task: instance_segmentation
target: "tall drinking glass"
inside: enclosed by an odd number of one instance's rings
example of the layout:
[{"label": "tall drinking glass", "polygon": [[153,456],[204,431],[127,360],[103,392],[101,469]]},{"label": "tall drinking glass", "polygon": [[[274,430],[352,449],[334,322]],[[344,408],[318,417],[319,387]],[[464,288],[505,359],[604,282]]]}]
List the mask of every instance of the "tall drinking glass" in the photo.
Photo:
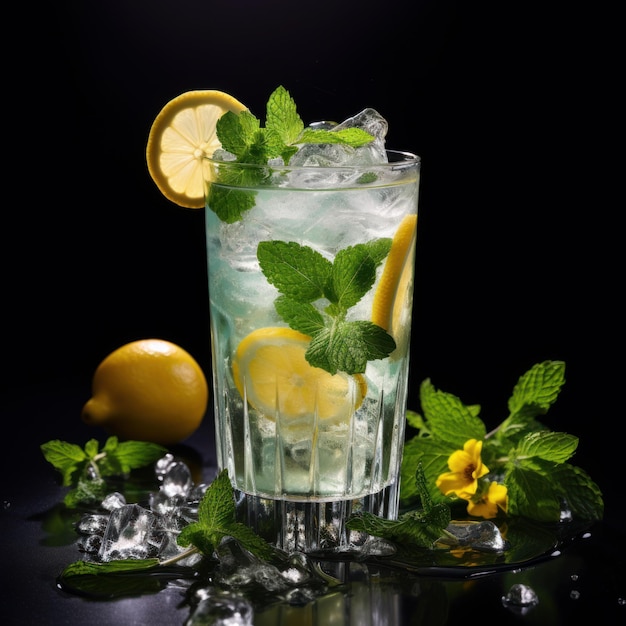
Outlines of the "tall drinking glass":
[{"label": "tall drinking glass", "polygon": [[219,469],[227,469],[236,494],[238,518],[270,542],[286,550],[308,552],[357,549],[368,537],[345,527],[350,514],[367,511],[391,520],[398,515],[400,465],[404,442],[420,163],[419,157],[410,153],[386,151],[388,163],[332,166],[282,166],[252,165],[207,159],[204,163],[207,247],[217,456]]}]

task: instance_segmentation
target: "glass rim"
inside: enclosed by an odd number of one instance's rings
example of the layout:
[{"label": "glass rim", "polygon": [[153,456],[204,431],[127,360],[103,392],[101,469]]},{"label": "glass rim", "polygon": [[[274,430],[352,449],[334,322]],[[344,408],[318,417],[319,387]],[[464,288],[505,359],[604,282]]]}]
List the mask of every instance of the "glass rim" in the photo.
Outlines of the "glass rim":
[{"label": "glass rim", "polygon": [[273,171],[316,170],[360,170],[376,168],[389,169],[404,169],[408,167],[417,166],[421,166],[421,157],[412,152],[386,149],[385,152],[389,160],[387,162],[375,163],[345,164],[317,165],[283,165],[267,163],[259,164],[243,163],[243,162],[215,159],[210,156],[204,156],[203,160],[211,164],[222,166],[234,166],[244,168],[256,169],[261,168],[265,169],[269,168]]}]

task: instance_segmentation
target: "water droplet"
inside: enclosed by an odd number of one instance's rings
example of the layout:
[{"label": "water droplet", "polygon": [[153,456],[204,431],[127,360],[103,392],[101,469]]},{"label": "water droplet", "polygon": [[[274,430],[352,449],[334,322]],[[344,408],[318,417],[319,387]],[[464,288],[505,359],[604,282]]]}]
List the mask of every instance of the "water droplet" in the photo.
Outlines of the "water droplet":
[{"label": "water droplet", "polygon": [[502,597],[502,605],[518,615],[524,615],[538,604],[539,600],[535,591],[529,586],[522,584],[513,584],[506,595]]}]

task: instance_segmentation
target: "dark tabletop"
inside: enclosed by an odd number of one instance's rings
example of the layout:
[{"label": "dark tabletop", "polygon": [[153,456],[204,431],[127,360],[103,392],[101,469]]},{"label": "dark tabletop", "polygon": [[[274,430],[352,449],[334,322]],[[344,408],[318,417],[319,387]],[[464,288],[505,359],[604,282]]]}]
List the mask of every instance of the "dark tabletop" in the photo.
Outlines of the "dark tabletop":
[{"label": "dark tabletop", "polygon": [[[451,626],[477,619],[486,624],[566,625],[585,618],[607,626],[619,623],[626,614],[626,562],[623,555],[625,532],[615,509],[608,505],[605,519],[567,540],[555,553],[512,569],[479,575],[446,577],[385,570],[371,565],[357,567],[358,576],[351,576],[351,583],[300,606],[279,602],[255,606],[254,624],[346,624]],[[45,460],[38,446],[54,438],[82,445],[91,437],[103,441],[106,435],[83,424],[79,419],[80,409],[89,396],[89,383],[85,380],[37,386],[6,394],[2,401],[2,422],[14,426],[3,460],[2,502],[3,574],[1,611],[3,624],[62,624],[70,626],[122,624],[149,626],[185,624],[191,612],[181,585],[168,585],[158,592],[108,601],[94,600],[66,593],[55,582],[63,567],[81,558],[71,520],[73,514],[61,504],[65,489],[60,486],[58,473]],[[180,451],[197,464],[196,471],[207,477],[215,474],[212,420],[208,416],[197,432],[180,446]],[[539,603],[524,615],[503,606],[502,598],[515,583],[529,585],[537,594]]]}]

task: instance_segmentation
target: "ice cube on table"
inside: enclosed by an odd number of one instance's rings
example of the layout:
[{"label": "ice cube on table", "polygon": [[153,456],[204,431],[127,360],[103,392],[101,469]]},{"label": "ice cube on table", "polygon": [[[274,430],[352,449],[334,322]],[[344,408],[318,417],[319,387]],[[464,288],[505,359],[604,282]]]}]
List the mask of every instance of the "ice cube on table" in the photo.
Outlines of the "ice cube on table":
[{"label": "ice cube on table", "polygon": [[113,510],[110,515],[108,524],[104,534],[99,554],[99,559],[104,562],[120,559],[138,559],[151,557],[149,539],[156,521],[156,516],[150,511],[136,504],[129,504]]}]

